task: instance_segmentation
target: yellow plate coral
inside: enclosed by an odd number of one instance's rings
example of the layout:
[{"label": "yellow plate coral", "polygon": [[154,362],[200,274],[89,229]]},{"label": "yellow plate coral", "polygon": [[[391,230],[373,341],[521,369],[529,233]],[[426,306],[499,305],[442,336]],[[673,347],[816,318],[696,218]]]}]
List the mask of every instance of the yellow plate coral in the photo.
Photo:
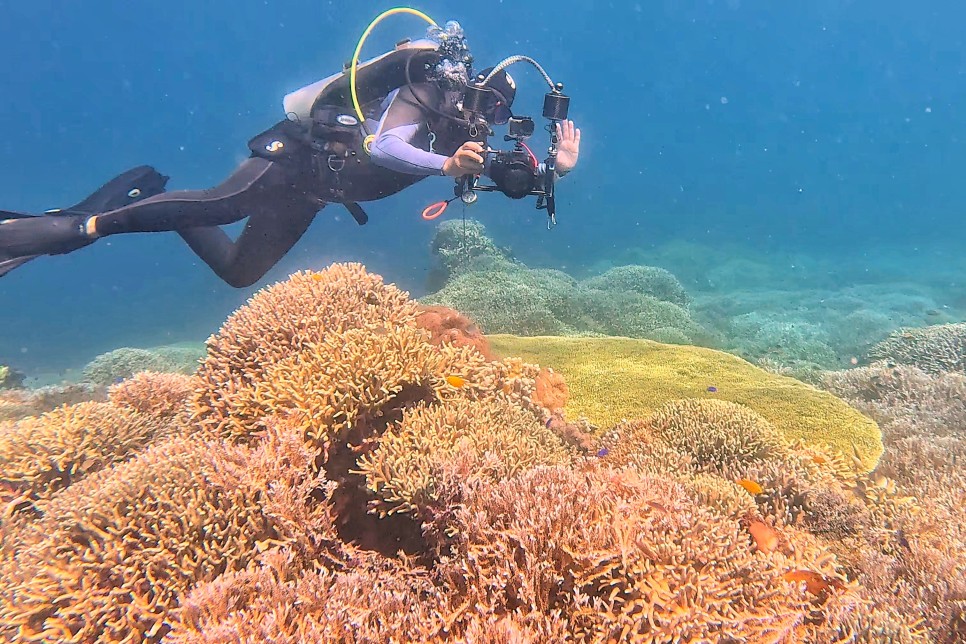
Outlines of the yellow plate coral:
[{"label": "yellow plate coral", "polygon": [[855,450],[866,469],[873,470],[883,451],[881,433],[875,422],[832,395],[790,378],[770,373],[728,353],[699,347],[663,344],[647,340],[622,338],[522,337],[507,335],[492,335],[487,338],[494,353],[503,357],[513,356],[554,369],[563,375],[571,393],[565,411],[569,418],[585,417],[600,428],[611,428],[623,419],[643,418],[668,401],[683,398],[714,398],[746,405],[766,418],[790,440],[802,439],[810,444],[830,444],[850,456]]}]

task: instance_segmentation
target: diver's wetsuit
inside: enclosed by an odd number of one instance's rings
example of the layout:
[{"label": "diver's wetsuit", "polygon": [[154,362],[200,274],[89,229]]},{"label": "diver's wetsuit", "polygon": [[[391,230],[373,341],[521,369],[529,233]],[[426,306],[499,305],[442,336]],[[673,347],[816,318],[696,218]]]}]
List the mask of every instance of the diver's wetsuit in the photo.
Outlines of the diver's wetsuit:
[{"label": "diver's wetsuit", "polygon": [[[191,249],[227,283],[237,287],[252,285],[283,257],[302,236],[318,212],[332,201],[344,202],[360,223],[364,223],[364,212],[350,208],[357,202],[375,200],[395,193],[427,176],[442,174],[443,162],[470,138],[459,122],[424,108],[412,93],[418,91],[422,103],[447,114],[453,110],[453,95],[432,84],[424,83],[396,90],[382,102],[370,163],[362,159],[344,172],[328,172],[326,154],[289,132],[301,127],[284,120],[252,142],[253,155],[239,166],[223,183],[213,188],[155,194],[107,212],[68,213],[35,217],[7,213],[8,219],[0,224],[0,275],[38,255],[67,253],[91,243],[98,237],[123,233],[177,231]],[[275,136],[289,143],[283,156],[259,155],[262,140],[276,141]],[[220,227],[248,217],[239,239],[232,241]],[[94,237],[85,228],[90,214],[96,214]]]}]

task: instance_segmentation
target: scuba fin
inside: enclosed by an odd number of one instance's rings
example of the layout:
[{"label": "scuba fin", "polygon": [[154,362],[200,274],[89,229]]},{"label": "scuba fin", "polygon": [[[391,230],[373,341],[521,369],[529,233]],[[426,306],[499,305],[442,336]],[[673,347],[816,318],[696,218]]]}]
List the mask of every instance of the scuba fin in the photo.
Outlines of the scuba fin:
[{"label": "scuba fin", "polygon": [[84,230],[84,224],[90,216],[117,209],[163,192],[169,178],[149,166],[138,166],[117,176],[106,183],[82,201],[67,208],[50,210],[41,215],[12,211],[0,210],[0,277],[41,255],[64,254],[88,245],[94,241]]},{"label": "scuba fin", "polygon": [[25,256],[4,260],[0,258],[0,277],[4,276],[4,275],[25,263],[40,256],[41,255],[29,255]]},{"label": "scuba fin", "polygon": [[141,165],[122,173],[109,181],[82,201],[68,208],[51,210],[44,213],[49,215],[68,214],[81,214],[94,215],[117,209],[163,192],[169,177],[161,174],[150,166]]}]

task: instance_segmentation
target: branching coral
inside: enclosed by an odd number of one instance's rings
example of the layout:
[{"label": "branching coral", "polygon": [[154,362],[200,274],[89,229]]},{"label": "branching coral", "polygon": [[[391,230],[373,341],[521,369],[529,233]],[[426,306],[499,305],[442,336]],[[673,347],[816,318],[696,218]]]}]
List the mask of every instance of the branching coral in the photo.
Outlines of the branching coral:
[{"label": "branching coral", "polygon": [[109,399],[114,405],[152,416],[166,418],[172,417],[184,411],[187,400],[200,383],[197,378],[180,374],[148,372],[139,372],[132,377],[109,388]]},{"label": "branching coral", "polygon": [[334,541],[324,504],[305,505],[322,485],[312,471],[312,453],[304,451],[300,433],[270,423],[267,436],[253,449],[205,443],[195,438],[176,438],[153,447],[128,462],[85,478],[51,500],[42,519],[4,534],[4,555],[0,570],[0,632],[27,641],[89,642],[126,640],[158,642],[169,629],[181,594],[193,585],[229,571],[244,569],[259,553],[273,546],[285,547],[304,559],[319,560],[327,541]]},{"label": "branching coral", "polygon": [[421,406],[405,412],[398,428],[383,436],[375,450],[359,459],[358,468],[378,498],[370,505],[381,515],[403,512],[419,512],[421,508],[441,504],[436,495],[439,485],[437,474],[447,462],[460,459],[465,477],[499,481],[540,465],[566,463],[570,455],[557,436],[530,412],[502,398],[484,401],[459,400],[444,406]]},{"label": "branching coral", "polygon": [[667,404],[656,410],[648,419],[649,426],[657,436],[678,451],[689,455],[696,461],[721,469],[727,464],[735,462],[746,462],[781,457],[786,451],[786,442],[780,433],[764,418],[749,408],[722,400],[710,399],[682,399]]},{"label": "branching coral", "polygon": [[226,321],[218,333],[208,340],[208,353],[199,372],[201,387],[192,400],[193,420],[205,431],[215,435],[245,437],[260,427],[260,420],[272,410],[261,392],[261,387],[270,380],[270,373],[278,373],[279,362],[291,360],[307,347],[328,342],[336,351],[335,356],[341,356],[340,335],[352,329],[361,330],[360,335],[377,338],[400,325],[412,324],[418,313],[416,304],[409,301],[406,294],[393,286],[384,284],[380,276],[366,272],[360,264],[336,264],[321,272],[296,273],[287,280],[260,291]]},{"label": "branching coral", "polygon": [[887,338],[870,349],[869,357],[874,360],[882,360],[897,364],[915,366],[929,373],[938,373],[951,371],[966,372],[966,323],[957,323],[931,326],[920,328],[905,328],[895,331]]},{"label": "branching coral", "polygon": [[150,371],[191,375],[197,368],[202,352],[197,348],[172,346],[150,349],[128,348],[120,348],[98,356],[83,369],[83,376],[85,380],[96,385],[108,386],[142,371]]},{"label": "branching coral", "polygon": [[613,292],[631,292],[651,296],[658,300],[673,303],[685,309],[690,305],[690,298],[677,278],[671,273],[665,269],[652,266],[626,265],[613,268],[598,276],[584,280],[582,284],[585,288]]},{"label": "branching coral", "polygon": [[167,430],[165,421],[106,403],[87,402],[69,406],[63,406],[40,416],[24,418],[0,433],[0,501],[9,502],[15,497],[26,503],[65,487],[86,475],[127,459]]}]

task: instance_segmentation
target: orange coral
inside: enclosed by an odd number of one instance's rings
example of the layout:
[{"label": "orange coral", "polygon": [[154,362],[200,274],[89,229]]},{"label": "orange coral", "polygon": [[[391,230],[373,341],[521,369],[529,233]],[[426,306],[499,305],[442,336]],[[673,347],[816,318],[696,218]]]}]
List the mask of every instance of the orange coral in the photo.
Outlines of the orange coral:
[{"label": "orange coral", "polygon": [[353,329],[366,336],[379,337],[396,327],[413,324],[417,314],[417,307],[404,292],[394,286],[385,284],[380,276],[367,272],[361,264],[335,264],[320,272],[299,272],[284,281],[259,291],[248,302],[229,317],[217,334],[208,340],[208,353],[198,373],[202,383],[191,401],[192,419],[206,434],[240,438],[247,437],[262,427],[262,419],[273,411],[259,388],[281,374],[277,365],[284,361],[295,362],[299,354],[321,345],[336,347],[334,358],[341,355],[339,337]]},{"label": "orange coral", "polygon": [[292,561],[322,560],[323,545],[337,542],[325,506],[312,496],[325,488],[312,472],[314,455],[303,447],[300,432],[270,421],[267,433],[253,449],[180,437],[153,446],[132,460],[84,479],[48,502],[43,518],[4,535],[0,564],[0,637],[16,633],[22,640],[69,642],[128,641],[159,642],[169,629],[182,594],[198,582],[214,579],[225,572],[243,569],[269,547],[280,546],[289,549]]},{"label": "orange coral", "polygon": [[432,344],[450,343],[456,346],[468,346],[477,350],[488,359],[492,359],[487,340],[474,322],[465,315],[454,309],[443,306],[420,306],[416,322],[417,326],[430,331]]},{"label": "orange coral", "polygon": [[6,428],[0,435],[0,480],[4,491],[0,491],[0,501],[10,501],[9,494],[23,494],[23,501],[45,496],[72,483],[86,475],[128,458],[166,430],[164,421],[107,403],[86,402],[75,405],[63,406],[37,417],[27,417]]},{"label": "orange coral", "polygon": [[185,408],[186,401],[199,384],[198,378],[182,374],[150,372],[138,372],[132,377],[110,387],[108,396],[111,402],[120,407],[128,408],[141,413],[164,418],[175,416]]},{"label": "orange coral", "polygon": [[569,397],[569,390],[563,376],[559,373],[549,368],[543,368],[538,375],[536,381],[536,388],[534,400],[552,412],[562,410],[566,403]]}]

